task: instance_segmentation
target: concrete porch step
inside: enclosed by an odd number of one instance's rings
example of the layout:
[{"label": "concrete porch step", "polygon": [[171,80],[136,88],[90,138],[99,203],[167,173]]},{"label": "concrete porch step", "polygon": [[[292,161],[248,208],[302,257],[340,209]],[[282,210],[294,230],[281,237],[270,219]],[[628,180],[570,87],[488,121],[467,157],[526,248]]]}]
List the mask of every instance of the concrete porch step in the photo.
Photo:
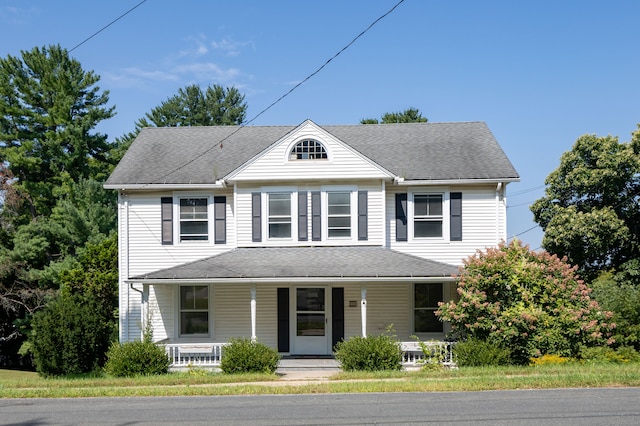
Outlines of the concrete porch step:
[{"label": "concrete porch step", "polygon": [[285,373],[288,371],[307,371],[311,370],[328,371],[326,372],[333,371],[337,372],[341,370],[339,362],[333,358],[312,358],[302,357],[304,358],[296,357],[283,357],[280,361],[276,372]]}]

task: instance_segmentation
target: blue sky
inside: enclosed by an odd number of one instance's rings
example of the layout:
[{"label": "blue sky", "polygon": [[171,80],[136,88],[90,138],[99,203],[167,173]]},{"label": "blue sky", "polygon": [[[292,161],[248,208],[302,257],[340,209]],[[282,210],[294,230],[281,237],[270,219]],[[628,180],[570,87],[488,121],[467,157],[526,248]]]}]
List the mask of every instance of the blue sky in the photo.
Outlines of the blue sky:
[{"label": "blue sky", "polygon": [[[308,118],[319,124],[356,124],[362,119],[416,106],[431,122],[486,121],[521,176],[521,182],[509,185],[509,237],[516,235],[534,249],[539,248],[543,233],[535,227],[528,205],[543,194],[545,177],[558,166],[561,153],[570,150],[577,137],[587,133],[616,136],[627,142],[640,120],[640,34],[638,23],[640,0],[614,1],[406,0],[321,71],[254,121],[255,125],[298,124]],[[234,86],[247,96],[249,120],[326,62],[371,23],[394,6],[399,0],[248,1],[149,0],[70,53],[87,69],[101,76],[100,88],[108,90],[117,115],[97,128],[111,139],[133,130],[133,122],[188,84]],[[21,51],[57,43],[70,50],[141,1],[0,0],[0,57],[19,56]]]}]

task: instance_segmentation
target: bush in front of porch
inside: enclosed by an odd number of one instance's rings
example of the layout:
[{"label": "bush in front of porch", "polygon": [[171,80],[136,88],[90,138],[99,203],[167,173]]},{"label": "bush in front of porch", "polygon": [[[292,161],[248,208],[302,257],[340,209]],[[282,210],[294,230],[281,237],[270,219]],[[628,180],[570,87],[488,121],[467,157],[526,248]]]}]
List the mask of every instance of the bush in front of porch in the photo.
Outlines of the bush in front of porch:
[{"label": "bush in front of porch", "polygon": [[221,370],[225,373],[263,373],[274,374],[277,368],[280,358],[280,356],[276,350],[260,342],[246,338],[232,338],[224,348],[220,366]]},{"label": "bush in front of porch", "polygon": [[383,334],[375,336],[359,337],[354,336],[345,341],[338,342],[336,346],[335,356],[340,362],[343,370],[348,371],[366,371],[399,370],[402,368],[402,351],[399,342],[387,334]]}]

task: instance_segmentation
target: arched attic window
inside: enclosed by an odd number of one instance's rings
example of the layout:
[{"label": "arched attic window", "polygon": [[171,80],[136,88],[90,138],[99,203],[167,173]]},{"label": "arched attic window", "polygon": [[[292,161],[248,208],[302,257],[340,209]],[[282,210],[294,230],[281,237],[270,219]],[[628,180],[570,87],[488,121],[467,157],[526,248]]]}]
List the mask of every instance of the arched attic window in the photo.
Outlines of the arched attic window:
[{"label": "arched attic window", "polygon": [[325,148],[322,143],[316,140],[311,139],[307,139],[299,142],[295,144],[290,153],[289,160],[308,160],[327,159],[327,153]]}]

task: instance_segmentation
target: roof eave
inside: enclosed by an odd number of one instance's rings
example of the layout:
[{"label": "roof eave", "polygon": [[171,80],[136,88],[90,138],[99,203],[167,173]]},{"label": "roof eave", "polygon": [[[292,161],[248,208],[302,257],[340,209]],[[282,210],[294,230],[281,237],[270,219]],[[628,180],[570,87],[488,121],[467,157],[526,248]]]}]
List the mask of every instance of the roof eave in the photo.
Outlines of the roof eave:
[{"label": "roof eave", "polygon": [[215,283],[238,284],[254,283],[257,284],[266,284],[291,282],[300,283],[324,283],[328,282],[337,283],[358,283],[381,282],[452,282],[456,280],[457,276],[445,275],[439,276],[417,276],[395,277],[333,277],[329,276],[325,277],[270,277],[252,278],[248,277],[236,278],[187,278],[183,279],[179,278],[165,278],[159,279],[141,278],[142,279],[131,278],[124,281],[128,284],[150,284],[154,285],[167,284]]},{"label": "roof eave", "polygon": [[177,183],[167,183],[159,184],[155,183],[141,184],[111,184],[107,183],[102,186],[106,189],[123,190],[180,190],[187,189],[191,190],[214,189],[222,189],[227,187],[227,182],[224,180],[219,180],[214,183],[185,183],[181,184]]},{"label": "roof eave", "polygon": [[521,178],[517,177],[495,178],[473,179],[475,178],[447,179],[422,179],[408,180],[397,176],[394,180],[394,184],[400,186],[430,185],[447,185],[454,184],[458,185],[481,184],[489,184],[506,183],[519,182]]}]

